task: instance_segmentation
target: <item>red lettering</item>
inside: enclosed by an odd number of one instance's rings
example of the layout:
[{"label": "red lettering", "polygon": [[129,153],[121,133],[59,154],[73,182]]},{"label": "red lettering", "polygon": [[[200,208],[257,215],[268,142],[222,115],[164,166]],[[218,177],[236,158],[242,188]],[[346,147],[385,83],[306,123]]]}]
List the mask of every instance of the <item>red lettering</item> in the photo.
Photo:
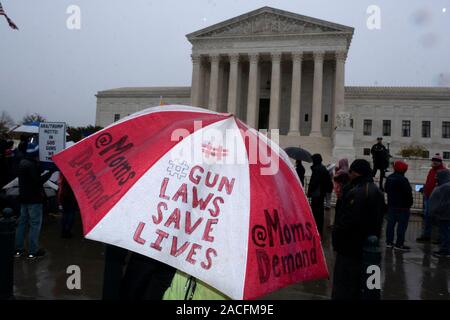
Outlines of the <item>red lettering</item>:
[{"label": "red lettering", "polygon": [[219,177],[219,175],[217,174],[214,175],[214,178],[213,182],[211,182],[209,181],[211,176],[211,172],[209,170],[206,176],[205,185],[212,188],[213,187],[215,186]]},{"label": "red lettering", "polygon": [[187,184],[185,183],[183,183],[175,194],[172,198],[173,201],[177,201],[180,196],[182,197],[182,201],[185,203],[187,203]]},{"label": "red lettering", "polygon": [[133,240],[138,243],[142,245],[145,244],[146,241],[140,237],[143,229],[144,229],[145,225],[145,223],[141,222],[139,222],[139,225],[138,225],[133,237]]},{"label": "red lettering", "polygon": [[169,196],[165,195],[165,193],[169,180],[169,178],[164,178],[161,185],[159,197],[163,199],[169,200],[170,199]]},{"label": "red lettering", "polygon": [[192,233],[199,225],[203,220],[203,218],[201,217],[197,220],[193,226],[191,228],[191,212],[187,211],[186,214],[186,218],[185,231],[188,235],[192,234]]},{"label": "red lettering", "polygon": [[196,260],[192,258],[196,255],[196,250],[201,249],[202,247],[201,245],[194,243],[193,243],[188,255],[186,258],[186,261],[194,265],[196,262]]},{"label": "red lettering", "polygon": [[204,173],[204,169],[200,166],[194,166],[191,170],[189,176],[190,181],[197,185],[200,183],[201,177],[197,175],[198,176],[194,176],[194,172],[197,170],[201,172],[199,173]]},{"label": "red lettering", "polygon": [[208,219],[206,224],[202,239],[202,240],[212,242],[214,241],[214,237],[209,235],[213,231],[212,226],[213,225],[218,223],[218,219]]},{"label": "red lettering", "polygon": [[207,263],[203,262],[200,264],[203,269],[208,270],[211,268],[212,264],[212,260],[211,255],[212,255],[215,257],[217,257],[217,253],[215,249],[211,248],[208,248],[206,251],[206,255]]},{"label": "red lettering", "polygon": [[163,215],[161,209],[162,206],[165,210],[169,209],[167,208],[167,204],[164,202],[159,202],[157,206],[158,215],[157,217],[153,215],[152,214],[152,219],[155,225],[156,224],[162,223],[161,222],[163,218]]},{"label": "red lettering", "polygon": [[197,208],[200,204],[200,210],[205,210],[211,200],[214,195],[213,193],[210,193],[204,201],[201,197],[199,200],[198,196],[198,192],[196,187],[194,185],[193,190],[193,197],[192,204],[193,208]]},{"label": "red lettering", "polygon": [[161,230],[157,229],[156,232],[157,235],[158,233],[158,237],[156,241],[152,243],[151,243],[150,247],[156,250],[161,251],[161,246],[160,246],[163,240],[169,236],[169,234]]},{"label": "red lettering", "polygon": [[236,178],[232,178],[230,183],[227,177],[222,177],[222,178],[218,187],[218,190],[221,191],[225,185],[226,191],[226,192],[229,196],[232,193],[234,185],[235,179]]},{"label": "red lettering", "polygon": [[172,213],[169,217],[164,225],[164,226],[169,227],[173,223],[175,228],[178,229],[180,229],[180,212],[179,208],[175,208]]},{"label": "red lettering", "polygon": [[211,216],[213,217],[217,217],[220,213],[220,207],[218,203],[216,202],[224,203],[224,199],[221,197],[216,197],[213,201],[214,209],[216,210],[208,209],[208,210]]},{"label": "red lettering", "polygon": [[183,253],[187,248],[189,246],[190,242],[186,241],[180,248],[177,248],[177,244],[178,240],[176,236],[174,236],[172,240],[172,245],[170,254],[175,257],[177,257]]}]

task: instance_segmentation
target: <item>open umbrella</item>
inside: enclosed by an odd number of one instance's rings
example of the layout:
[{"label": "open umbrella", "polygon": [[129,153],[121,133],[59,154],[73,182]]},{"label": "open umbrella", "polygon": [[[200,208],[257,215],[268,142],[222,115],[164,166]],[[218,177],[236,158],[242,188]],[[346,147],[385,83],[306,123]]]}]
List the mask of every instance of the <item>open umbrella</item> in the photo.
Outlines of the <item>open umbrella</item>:
[{"label": "open umbrella", "polygon": [[302,148],[298,147],[287,147],[289,148],[285,148],[285,152],[286,152],[288,156],[296,160],[304,161],[310,163],[312,162],[312,157],[310,153],[306,150]]},{"label": "open umbrella", "polygon": [[234,116],[186,106],[167,106],[151,108],[132,115],[98,132],[52,157],[72,187],[81,210],[85,237],[118,246],[159,260],[201,280],[234,299],[252,299],[296,282],[327,277],[328,273],[319,236],[309,205],[294,169],[284,151],[261,134],[250,128]]}]

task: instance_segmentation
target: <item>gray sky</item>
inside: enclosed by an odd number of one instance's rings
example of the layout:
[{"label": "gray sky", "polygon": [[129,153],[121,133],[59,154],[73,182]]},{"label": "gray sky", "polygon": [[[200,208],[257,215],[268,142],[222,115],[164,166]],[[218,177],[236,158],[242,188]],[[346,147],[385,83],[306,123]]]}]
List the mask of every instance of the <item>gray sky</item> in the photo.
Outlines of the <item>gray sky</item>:
[{"label": "gray sky", "polygon": [[[97,91],[116,87],[137,86],[189,86],[191,78],[190,43],[185,39],[186,34],[266,5],[293,12],[354,27],[355,32],[347,62],[346,85],[427,86],[450,86],[450,0],[291,0],[287,1],[227,0],[167,0],[161,1],[139,0],[0,0],[8,14],[19,27],[19,32],[11,30],[4,19],[0,16],[0,111],[6,110],[17,122],[27,113],[39,112],[50,121],[64,121],[74,126],[94,124],[96,103],[95,95]],[[381,30],[368,30],[366,23],[369,14],[365,12],[369,5],[378,5],[381,10]],[[69,30],[65,24],[69,16],[66,12],[69,5],[78,5],[81,10],[81,30]]]}]

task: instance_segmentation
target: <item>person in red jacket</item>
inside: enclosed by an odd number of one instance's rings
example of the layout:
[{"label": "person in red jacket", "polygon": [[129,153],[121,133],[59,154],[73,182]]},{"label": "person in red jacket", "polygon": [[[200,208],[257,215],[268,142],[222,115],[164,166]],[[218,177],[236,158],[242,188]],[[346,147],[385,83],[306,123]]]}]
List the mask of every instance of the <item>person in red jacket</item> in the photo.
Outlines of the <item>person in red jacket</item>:
[{"label": "person in red jacket", "polygon": [[427,242],[431,240],[431,235],[432,229],[431,218],[429,212],[429,199],[433,191],[437,184],[437,172],[445,169],[441,155],[438,153],[430,160],[432,161],[431,168],[428,173],[426,181],[423,192],[424,200],[424,210],[422,230],[422,235],[415,240],[418,242]]}]

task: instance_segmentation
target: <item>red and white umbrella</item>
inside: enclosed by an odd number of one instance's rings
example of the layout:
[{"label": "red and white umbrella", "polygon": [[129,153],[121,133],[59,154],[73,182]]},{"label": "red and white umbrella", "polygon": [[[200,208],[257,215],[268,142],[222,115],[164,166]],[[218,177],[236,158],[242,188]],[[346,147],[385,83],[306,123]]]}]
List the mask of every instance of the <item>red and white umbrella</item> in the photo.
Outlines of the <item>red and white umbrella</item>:
[{"label": "red and white umbrella", "polygon": [[81,210],[85,238],[112,244],[156,259],[183,271],[209,284],[233,299],[253,299],[296,282],[327,277],[328,273],[318,232],[306,197],[293,167],[286,153],[264,135],[249,127],[233,115],[213,112],[204,109],[177,105],[171,105],[148,109],[130,116],[102,130],[54,156],[54,161],[61,170],[73,189]]}]

